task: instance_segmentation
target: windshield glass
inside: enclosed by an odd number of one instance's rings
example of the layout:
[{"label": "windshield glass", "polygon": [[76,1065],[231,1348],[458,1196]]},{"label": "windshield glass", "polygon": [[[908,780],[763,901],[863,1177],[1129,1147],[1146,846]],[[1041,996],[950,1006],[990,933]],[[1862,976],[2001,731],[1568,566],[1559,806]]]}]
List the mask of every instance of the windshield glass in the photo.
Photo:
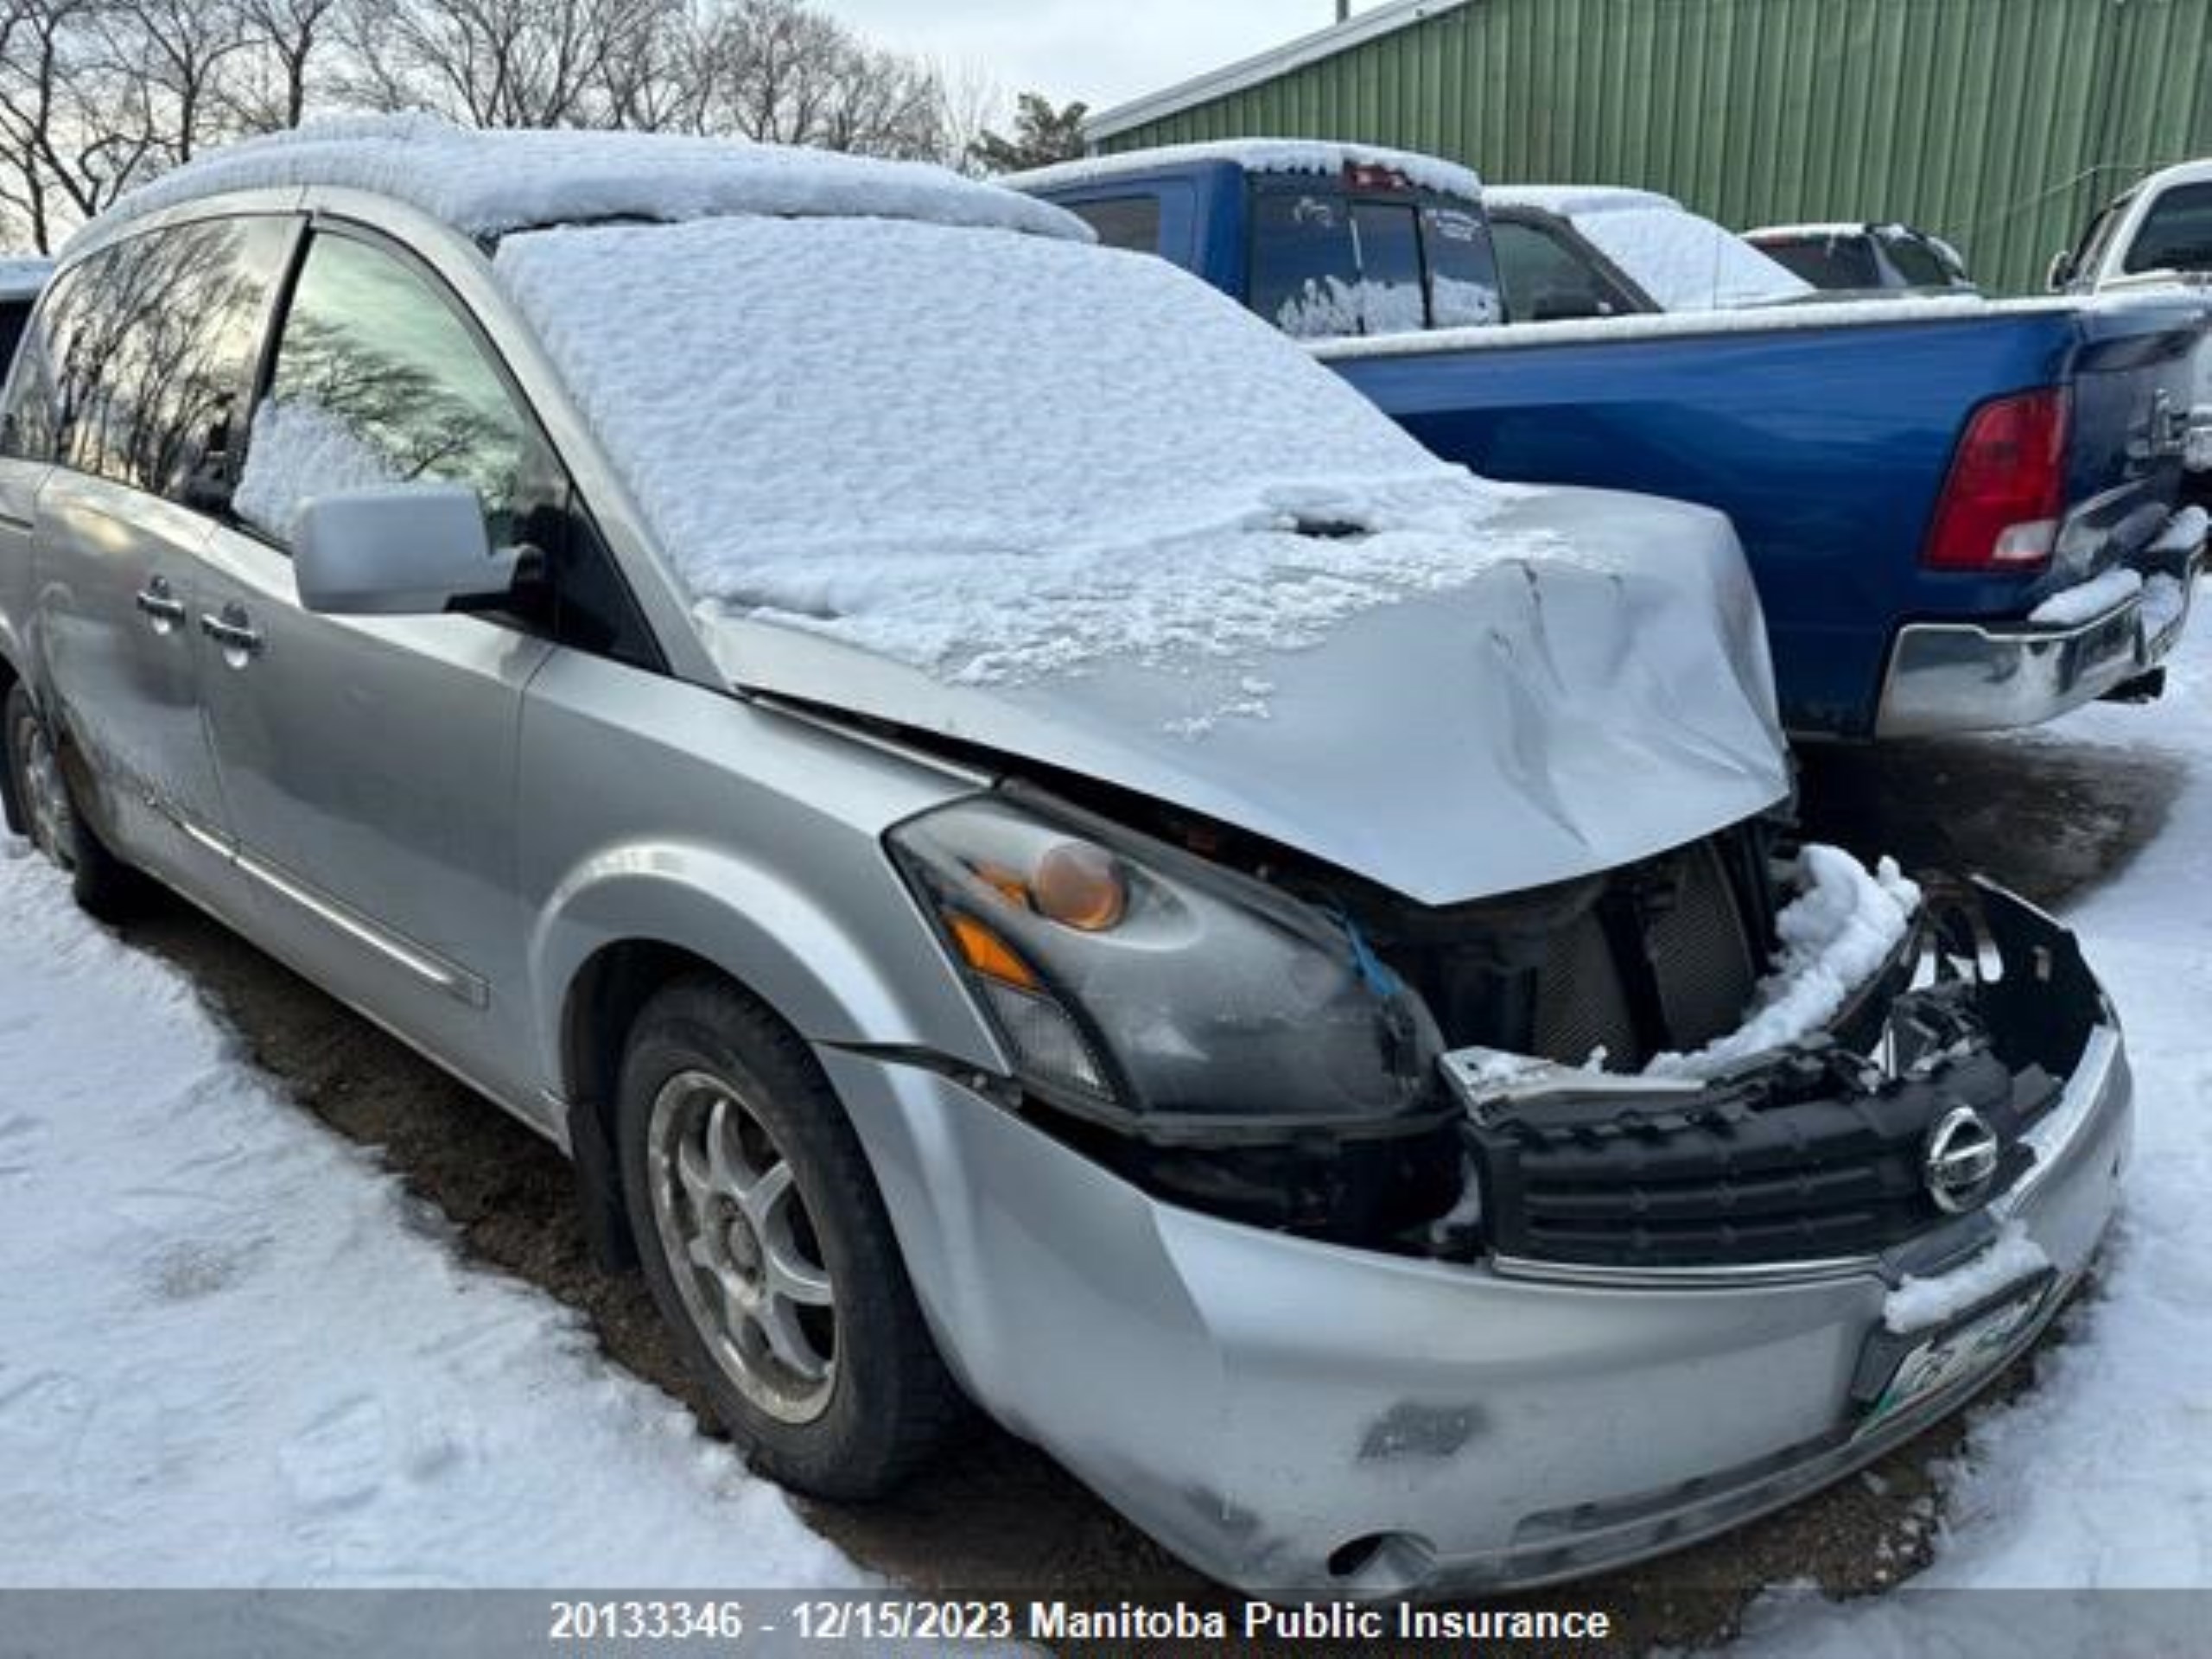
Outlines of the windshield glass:
[{"label": "windshield glass", "polygon": [[1469,580],[1498,550],[1470,531],[1506,493],[1434,459],[1337,376],[1202,283],[1156,258],[1039,237],[883,220],[762,217],[661,226],[572,227],[508,237],[494,267],[551,354],[690,596],[713,608],[817,630],[969,682],[1051,669],[1118,650],[1211,649],[1224,638],[1284,636],[1417,588]]},{"label": "windshield glass", "polygon": [[1720,226],[1670,204],[1608,207],[1573,216],[1573,227],[1666,310],[1694,310],[1774,302],[1799,298],[1811,291],[1808,283]]},{"label": "windshield glass", "polygon": [[1870,238],[1857,232],[1776,240],[1762,239],[1758,245],[1759,251],[1817,289],[1830,290],[1857,290],[1879,286],[1880,276]]}]

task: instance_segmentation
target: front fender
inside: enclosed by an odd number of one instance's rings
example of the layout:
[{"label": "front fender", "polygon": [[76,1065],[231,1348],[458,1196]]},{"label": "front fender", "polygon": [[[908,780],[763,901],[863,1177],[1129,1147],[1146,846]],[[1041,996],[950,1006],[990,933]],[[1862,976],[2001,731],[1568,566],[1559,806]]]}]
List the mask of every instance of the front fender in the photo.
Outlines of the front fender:
[{"label": "front fender", "polygon": [[[1007,1062],[886,860],[882,874],[884,904],[847,891],[840,896],[857,900],[837,915],[775,874],[720,848],[664,841],[608,847],[578,863],[552,893],[537,917],[529,945],[530,977],[536,992],[538,1060],[543,1077],[563,1076],[562,1034],[568,995],[589,960],[609,945],[645,944],[672,947],[704,960],[741,983],[811,1044],[926,1049],[1001,1072]],[[860,912],[870,917],[865,938],[849,918]]]}]

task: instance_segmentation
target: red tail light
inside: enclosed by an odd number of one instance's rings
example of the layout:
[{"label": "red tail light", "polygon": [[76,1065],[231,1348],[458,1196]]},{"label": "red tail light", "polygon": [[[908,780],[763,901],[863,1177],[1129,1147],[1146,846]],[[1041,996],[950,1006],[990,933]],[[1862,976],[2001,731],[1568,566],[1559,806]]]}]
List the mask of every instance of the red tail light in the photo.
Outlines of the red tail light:
[{"label": "red tail light", "polygon": [[2064,463],[2069,405],[2065,388],[2047,388],[1990,400],[1975,410],[1955,452],[1922,563],[1930,569],[2006,573],[2032,569],[2051,556],[2064,504]]}]

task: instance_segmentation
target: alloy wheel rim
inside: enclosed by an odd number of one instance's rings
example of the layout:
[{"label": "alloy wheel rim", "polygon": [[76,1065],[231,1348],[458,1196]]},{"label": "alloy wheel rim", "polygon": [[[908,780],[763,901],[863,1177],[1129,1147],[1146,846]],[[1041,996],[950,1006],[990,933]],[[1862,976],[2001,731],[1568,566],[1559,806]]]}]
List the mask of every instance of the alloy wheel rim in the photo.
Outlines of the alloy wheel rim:
[{"label": "alloy wheel rim", "polygon": [[688,1071],[670,1078],[655,1096],[647,1135],[651,1193],[659,1243],[686,1308],[720,1368],[748,1401],[779,1421],[798,1424],[817,1421],[827,1409],[836,1378],[838,1325],[836,1293],[808,1208],[781,1147],[738,1084],[703,1071]]},{"label": "alloy wheel rim", "polygon": [[70,850],[73,843],[73,815],[56,753],[42,723],[33,715],[22,719],[17,729],[17,752],[22,756],[22,781],[31,840],[49,857],[66,868],[72,866]]}]

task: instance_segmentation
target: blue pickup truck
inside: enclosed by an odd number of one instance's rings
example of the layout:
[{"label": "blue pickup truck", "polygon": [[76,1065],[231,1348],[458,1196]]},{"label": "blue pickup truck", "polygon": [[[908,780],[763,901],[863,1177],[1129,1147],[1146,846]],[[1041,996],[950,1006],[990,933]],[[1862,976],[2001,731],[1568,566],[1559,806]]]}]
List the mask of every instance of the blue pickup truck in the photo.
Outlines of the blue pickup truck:
[{"label": "blue pickup truck", "polygon": [[1439,454],[1495,478],[1620,488],[1702,502],[1732,517],[1761,589],[1786,721],[1797,735],[1881,738],[2031,725],[2095,697],[2147,698],[2160,688],[2160,662],[2181,633],[2205,538],[2202,512],[2177,511],[2192,394],[2190,354],[2212,317],[2212,300],[2173,293],[2125,302],[1936,300],[1777,305],[1669,315],[1580,316],[1525,298],[1569,291],[1554,262],[1572,250],[1493,238],[1474,174],[1430,157],[1327,143],[1263,140],[1096,157],[1010,181],[1087,219],[1106,244],[1166,257],[1294,334]]}]

